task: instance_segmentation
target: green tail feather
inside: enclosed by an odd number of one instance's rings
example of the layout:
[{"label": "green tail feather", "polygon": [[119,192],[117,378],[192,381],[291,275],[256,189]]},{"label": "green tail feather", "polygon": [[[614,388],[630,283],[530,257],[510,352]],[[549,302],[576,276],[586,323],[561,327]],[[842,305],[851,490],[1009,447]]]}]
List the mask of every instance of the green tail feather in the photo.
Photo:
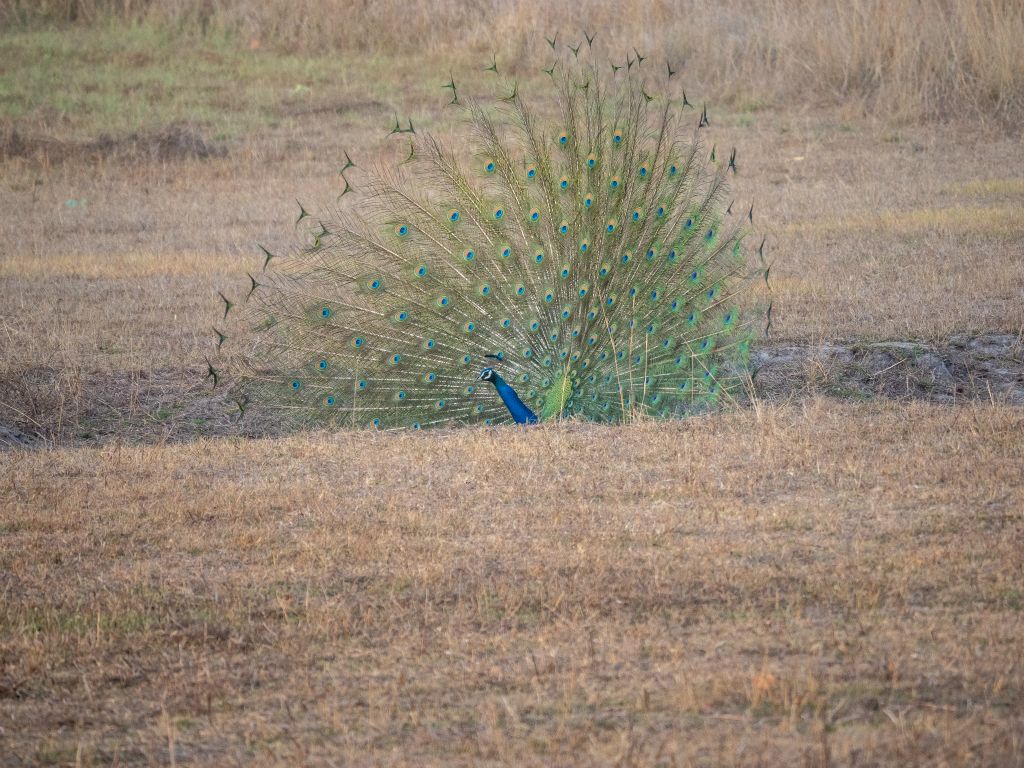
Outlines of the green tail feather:
[{"label": "green tail feather", "polygon": [[684,113],[680,98],[653,98],[636,69],[607,78],[585,50],[552,73],[561,112],[557,124],[542,122],[510,84],[500,87],[501,110],[468,103],[464,109],[476,145],[469,165],[429,135],[408,133],[413,143],[407,163],[369,173],[356,196],[358,213],[342,213],[309,233],[313,244],[289,256],[264,254],[270,268],[237,311],[251,334],[251,343],[231,368],[237,399],[251,406],[272,409],[290,423],[415,428],[461,423],[506,423],[512,419],[492,386],[477,381],[479,370],[492,364],[542,420],[566,416],[614,422],[645,414],[657,417],[681,416],[733,401],[746,376],[751,344],[764,322],[747,286],[765,270],[749,271],[742,244],[750,221],[724,212],[726,168],[708,167],[692,113]]}]

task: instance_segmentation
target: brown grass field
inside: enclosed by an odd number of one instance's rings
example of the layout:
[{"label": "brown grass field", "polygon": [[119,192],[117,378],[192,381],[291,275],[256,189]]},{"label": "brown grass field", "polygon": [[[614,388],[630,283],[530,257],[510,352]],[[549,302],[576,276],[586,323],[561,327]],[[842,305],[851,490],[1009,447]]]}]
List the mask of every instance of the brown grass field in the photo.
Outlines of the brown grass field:
[{"label": "brown grass field", "polygon": [[[384,135],[396,112],[451,140],[455,135],[440,87],[451,65],[470,88],[494,47],[544,108],[544,80],[527,65],[539,34],[558,27],[576,36],[568,11],[521,2],[414,5],[404,27],[414,54],[396,54],[395,3],[292,3],[0,1],[0,765],[1024,766],[1024,408],[1013,393],[976,387],[950,405],[880,387],[870,397],[817,386],[816,362],[787,386],[756,390],[740,409],[679,422],[449,430],[430,434],[298,433],[240,427],[202,379],[222,290],[237,294],[258,262],[257,241],[279,250],[292,244],[296,199],[317,210],[334,204],[344,150],[360,163],[396,152]],[[617,27],[612,4],[588,0],[580,5],[616,45],[633,35],[657,61],[678,56],[696,98],[710,103],[709,143],[740,149],[734,195],[768,239],[776,322],[764,348],[902,341],[941,347],[955,337],[1010,337],[1009,374],[1024,364],[1024,9],[999,0],[720,3],[626,3],[637,17]],[[691,33],[687,13],[698,14],[709,34]]]}]

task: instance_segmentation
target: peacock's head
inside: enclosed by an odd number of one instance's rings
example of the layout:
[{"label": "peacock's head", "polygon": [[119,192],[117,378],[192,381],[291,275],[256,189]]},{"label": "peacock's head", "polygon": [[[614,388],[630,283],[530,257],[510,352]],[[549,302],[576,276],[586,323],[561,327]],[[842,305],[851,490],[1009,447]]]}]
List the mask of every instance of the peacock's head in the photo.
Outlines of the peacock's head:
[{"label": "peacock's head", "polygon": [[479,375],[479,380],[492,383],[496,383],[500,377],[492,367],[487,367],[482,369]]}]

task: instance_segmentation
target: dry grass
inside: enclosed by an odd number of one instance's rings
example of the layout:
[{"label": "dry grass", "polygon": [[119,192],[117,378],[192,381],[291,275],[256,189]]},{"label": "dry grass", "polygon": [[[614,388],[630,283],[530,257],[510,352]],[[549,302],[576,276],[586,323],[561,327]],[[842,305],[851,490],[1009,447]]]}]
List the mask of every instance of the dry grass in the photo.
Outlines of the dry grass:
[{"label": "dry grass", "polygon": [[315,54],[328,50],[390,55],[413,51],[463,60],[469,55],[481,59],[497,48],[511,67],[521,69],[550,53],[541,37],[560,31],[560,41],[576,44],[585,29],[598,32],[600,43],[623,55],[634,45],[646,54],[665,53],[696,87],[736,102],[783,104],[797,102],[841,103],[907,117],[944,117],[963,111],[1013,125],[1024,113],[1024,6],[1014,0],[766,0],[729,0],[712,4],[695,0],[659,0],[624,4],[605,0],[583,0],[571,4],[486,0],[447,0],[417,3],[352,0],[235,0],[214,4],[199,0],[174,2],[107,0],[0,0],[0,19],[30,23],[45,20],[92,26],[112,19],[143,21],[190,34],[227,32],[252,43]]},{"label": "dry grass", "polygon": [[0,573],[5,573],[0,621],[0,716],[7,764],[131,764],[666,765],[1022,764],[1024,510],[1024,412],[1007,407],[848,406],[822,401],[663,426],[466,430],[423,437],[345,433],[268,440],[0,454]]},{"label": "dry grass", "polygon": [[[42,150],[0,160],[0,252],[0,443],[8,424],[48,436],[45,450],[0,450],[0,765],[202,764],[1023,765],[1024,415],[1019,407],[974,404],[951,408],[809,399],[681,423],[610,429],[577,425],[425,435],[307,434],[281,439],[194,439],[166,445],[168,421],[224,418],[196,390],[219,311],[218,288],[236,296],[258,262],[255,241],[279,251],[292,243],[292,199],[323,209],[342,191],[337,171],[346,148],[362,164],[390,151],[382,138],[392,107],[447,136],[440,88],[454,37],[472,39],[462,61],[467,79],[496,35],[513,48],[569,11],[503,4],[484,35],[450,2],[380,29],[379,46],[401,33],[417,58],[365,57],[331,81],[320,64],[396,6],[369,3],[356,14],[301,15],[307,4],[121,4],[156,25],[175,23],[186,42],[178,59],[205,61],[194,102],[173,96],[184,69],[162,71],[169,47],[151,52],[146,77],[128,82],[118,63],[93,76],[83,63],[128,28],[98,24],[110,3],[36,3],[41,12],[78,13],[82,26],[52,33],[53,50],[78,52],[46,66],[77,72],[60,96],[94,85],[107,106],[153,104],[158,122],[200,103],[204,136],[228,127],[224,156],[184,159],[132,150],[119,154],[91,141],[111,117],[83,108],[31,111],[14,122]],[[910,37],[893,37],[921,4],[901,1],[873,20],[874,2],[808,4],[803,26],[781,16],[794,2],[722,3],[683,32],[676,3],[653,4],[621,27],[612,23],[610,4],[583,2],[595,21],[619,34],[687,56],[687,77],[764,88],[756,103],[735,86],[731,110],[714,105],[708,143],[739,148],[737,210],[753,202],[772,262],[777,341],[941,339],[952,333],[1024,332],[1023,156],[1016,138],[964,122],[904,125],[858,117],[861,106],[897,103],[908,115],[985,81],[1020,14],[1011,3],[943,3]],[[995,42],[949,77],[910,65],[944,60],[934,32],[945,24],[953,51],[984,27]],[[206,25],[264,37],[250,64],[191,30],[198,7],[210,9]],[[1011,109],[1020,86],[1014,59],[1007,84],[977,92],[972,107]],[[279,60],[275,45],[299,49],[318,39],[325,49],[306,72],[302,56]],[[813,29],[820,38],[810,74],[792,64]],[[837,93],[829,57],[859,76]],[[804,88],[809,101],[762,109],[791,89]],[[2,78],[35,66],[4,62]],[[2,16],[29,4],[0,0]]]}]

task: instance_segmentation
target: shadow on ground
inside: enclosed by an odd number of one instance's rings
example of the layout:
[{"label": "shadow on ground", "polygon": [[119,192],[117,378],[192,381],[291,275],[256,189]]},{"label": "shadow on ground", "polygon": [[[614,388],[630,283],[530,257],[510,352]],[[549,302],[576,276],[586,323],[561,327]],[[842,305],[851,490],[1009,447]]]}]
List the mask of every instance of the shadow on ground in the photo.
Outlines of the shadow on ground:
[{"label": "shadow on ground", "polygon": [[[115,373],[73,372],[47,367],[36,367],[0,377],[0,448],[37,447],[56,444],[155,443],[188,441],[199,438],[235,436],[252,437],[282,434],[282,427],[253,415],[239,420],[237,407],[224,391],[212,392],[201,368],[183,368]],[[813,396],[862,401],[879,399],[920,400],[943,404],[981,400],[1024,406],[1024,338],[1009,333],[953,337],[944,346],[902,341],[867,343],[763,346],[754,356],[753,398],[768,402],[791,401]]]}]

